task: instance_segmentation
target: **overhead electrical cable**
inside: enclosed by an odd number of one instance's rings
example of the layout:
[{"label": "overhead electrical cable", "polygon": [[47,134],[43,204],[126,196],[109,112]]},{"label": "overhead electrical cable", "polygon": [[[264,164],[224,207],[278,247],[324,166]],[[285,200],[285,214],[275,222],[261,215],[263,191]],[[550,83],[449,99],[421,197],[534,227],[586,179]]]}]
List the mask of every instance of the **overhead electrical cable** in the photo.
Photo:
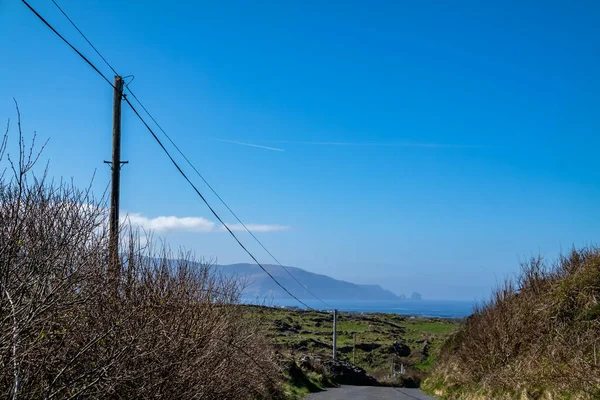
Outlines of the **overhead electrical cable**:
[{"label": "overhead electrical cable", "polygon": [[[268,255],[298,284],[308,293],[327,307],[334,308],[317,296],[296,278],[266,247],[246,225],[216,191],[172,139],[166,132],[135,94],[130,87],[126,85],[127,89],[142,109],[159,129],[171,144],[211,191],[227,209],[238,222],[251,236]],[[112,71],[116,75],[120,75],[116,70],[93,44],[74,22],[58,4],[55,0],[51,0],[54,4],[63,15],[104,62]]]},{"label": "overhead electrical cable", "polygon": [[[162,142],[126,96],[122,96],[125,101],[144,125],[178,171],[193,189],[217,219],[235,240],[238,244],[252,259],[277,285],[289,295],[305,307],[309,309],[315,310],[309,306],[294,295],[277,280],[257,259],[243,244],[225,222],[221,218],[194,184],[185,173],[166,148]],[[38,18],[74,51],[97,73],[114,89],[114,85],[110,81],[96,66],[65,38],[45,19],[25,0],[21,0]],[[108,62],[102,57],[109,66]]]}]

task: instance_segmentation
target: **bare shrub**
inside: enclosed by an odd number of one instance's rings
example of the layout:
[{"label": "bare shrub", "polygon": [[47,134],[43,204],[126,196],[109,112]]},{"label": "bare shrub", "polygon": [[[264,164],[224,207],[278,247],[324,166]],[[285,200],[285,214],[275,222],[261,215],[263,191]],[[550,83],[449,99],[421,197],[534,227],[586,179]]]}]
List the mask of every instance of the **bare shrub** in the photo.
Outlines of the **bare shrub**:
[{"label": "bare shrub", "polygon": [[5,167],[0,178],[0,364],[0,393],[5,397],[16,399],[59,398],[183,398],[219,399],[269,398],[278,394],[280,373],[271,349],[266,343],[262,325],[237,305],[242,288],[241,281],[219,277],[209,262],[196,262],[190,254],[181,251],[173,255],[165,245],[156,246],[127,227],[121,235],[122,250],[117,293],[107,289],[107,266],[108,258],[107,213],[103,200],[94,199],[90,189],[80,190],[69,183],[49,181],[46,174],[36,178],[32,171],[37,158],[33,152],[25,150],[19,125],[19,160],[11,160],[6,153],[8,129],[0,146],[0,161]]}]

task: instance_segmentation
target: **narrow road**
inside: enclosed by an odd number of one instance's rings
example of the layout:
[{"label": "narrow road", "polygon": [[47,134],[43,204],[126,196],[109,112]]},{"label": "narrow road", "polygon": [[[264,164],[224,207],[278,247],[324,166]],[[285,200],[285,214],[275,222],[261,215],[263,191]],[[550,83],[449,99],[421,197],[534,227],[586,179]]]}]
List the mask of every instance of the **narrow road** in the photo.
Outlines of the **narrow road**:
[{"label": "narrow road", "polygon": [[382,387],[355,386],[344,386],[337,388],[332,388],[318,393],[314,393],[305,398],[305,400],[433,400],[433,398],[428,396],[418,389]]}]

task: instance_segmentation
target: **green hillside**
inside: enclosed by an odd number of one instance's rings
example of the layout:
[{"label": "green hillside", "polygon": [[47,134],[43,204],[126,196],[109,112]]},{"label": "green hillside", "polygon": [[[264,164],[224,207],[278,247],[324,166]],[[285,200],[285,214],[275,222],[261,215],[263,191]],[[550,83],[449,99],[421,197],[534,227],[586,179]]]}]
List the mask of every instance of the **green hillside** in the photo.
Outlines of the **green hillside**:
[{"label": "green hillside", "polygon": [[[457,330],[460,323],[454,320],[410,317],[392,314],[372,313],[367,314],[342,312],[337,315],[337,340],[338,358],[362,368],[381,382],[404,384],[418,385],[433,363],[442,345],[451,333]],[[268,307],[247,306],[253,318],[260,318],[267,328],[267,336],[271,342],[279,351],[297,358],[305,354],[330,358],[332,353],[332,341],[333,319],[331,314],[313,311],[292,310]],[[398,371],[403,364],[407,373],[395,382],[389,379],[392,362],[396,365]],[[356,349],[354,345],[354,336],[356,340]]]},{"label": "green hillside", "polygon": [[431,393],[447,399],[599,399],[600,393],[600,249],[594,248],[575,251],[551,265],[538,258],[524,264],[520,276],[507,281],[495,290],[491,300],[480,306],[461,328],[444,346],[438,364],[424,386]]}]

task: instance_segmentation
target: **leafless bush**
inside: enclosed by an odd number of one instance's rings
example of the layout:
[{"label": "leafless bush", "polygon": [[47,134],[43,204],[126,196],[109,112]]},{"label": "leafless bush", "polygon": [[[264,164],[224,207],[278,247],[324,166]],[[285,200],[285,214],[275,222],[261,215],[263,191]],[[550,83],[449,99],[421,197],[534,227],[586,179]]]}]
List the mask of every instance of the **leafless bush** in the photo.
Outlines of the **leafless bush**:
[{"label": "leafless bush", "polygon": [[589,396],[600,396],[600,248],[585,248],[580,250],[574,250],[567,256],[562,256],[554,265],[549,265],[540,258],[534,258],[523,264],[521,273],[516,279],[509,279],[495,289],[489,301],[477,307],[464,326],[447,344],[434,375],[450,384],[472,385],[490,389],[541,389],[556,393],[582,393]]},{"label": "leafless bush", "polygon": [[165,246],[155,246],[130,229],[124,229],[121,240],[123,250],[117,291],[107,289],[107,267],[108,257],[107,214],[104,202],[93,197],[90,189],[80,190],[68,183],[50,181],[45,174],[37,178],[31,170],[37,160],[36,153],[25,149],[19,125],[19,160],[11,160],[6,153],[8,130],[0,144],[0,163],[5,166],[0,177],[0,385],[1,396],[15,399],[60,398],[187,398],[220,399],[269,398],[277,394],[279,372],[258,320],[251,318],[237,305],[242,287],[239,281],[219,277],[208,262],[196,262],[189,253],[171,254]]}]

